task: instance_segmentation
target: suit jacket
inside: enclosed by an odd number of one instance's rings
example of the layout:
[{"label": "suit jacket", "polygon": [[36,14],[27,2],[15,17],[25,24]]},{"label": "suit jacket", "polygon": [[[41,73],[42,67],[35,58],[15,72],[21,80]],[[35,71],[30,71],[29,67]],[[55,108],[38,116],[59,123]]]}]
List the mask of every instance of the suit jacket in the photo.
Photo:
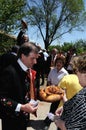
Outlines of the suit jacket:
[{"label": "suit jacket", "polygon": [[20,46],[26,41],[24,39],[23,36],[24,35],[26,34],[26,30],[20,30],[20,31],[17,37],[17,45]]},{"label": "suit jacket", "polygon": [[17,58],[18,57],[10,52],[6,52],[8,53],[4,53],[4,54],[0,56],[0,77],[1,75],[1,74],[6,67],[12,64],[14,64],[17,59]]},{"label": "suit jacket", "polygon": [[27,100],[25,97],[27,92],[29,88],[29,82],[26,82],[26,72],[23,71],[17,62],[13,65],[11,65],[6,68],[3,73],[0,80],[0,118],[6,118],[6,116],[10,116],[15,117],[22,115],[22,116],[25,115],[20,112],[15,112],[16,106],[17,108],[18,103],[24,104],[28,101]]}]

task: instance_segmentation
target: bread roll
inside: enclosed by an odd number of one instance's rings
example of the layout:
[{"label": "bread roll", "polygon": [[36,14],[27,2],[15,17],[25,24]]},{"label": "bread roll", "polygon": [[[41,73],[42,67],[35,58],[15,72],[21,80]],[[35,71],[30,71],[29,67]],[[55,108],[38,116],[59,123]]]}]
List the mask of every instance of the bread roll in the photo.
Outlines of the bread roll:
[{"label": "bread roll", "polygon": [[62,89],[56,86],[48,86],[45,88],[41,88],[39,92],[39,96],[41,100],[49,102],[53,102],[56,101],[61,100],[62,97],[64,93]]}]

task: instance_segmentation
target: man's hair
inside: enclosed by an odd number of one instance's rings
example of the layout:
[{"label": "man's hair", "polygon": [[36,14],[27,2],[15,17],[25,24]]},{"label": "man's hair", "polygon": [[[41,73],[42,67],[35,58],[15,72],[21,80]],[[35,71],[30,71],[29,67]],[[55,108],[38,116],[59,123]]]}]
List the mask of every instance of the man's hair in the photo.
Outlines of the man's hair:
[{"label": "man's hair", "polygon": [[22,45],[20,47],[18,51],[18,53],[17,57],[20,58],[21,58],[21,54],[25,54],[23,55],[27,56],[29,55],[29,53],[34,52],[34,53],[38,53],[38,49],[36,45],[34,44],[36,43],[31,42],[27,42]]},{"label": "man's hair", "polygon": [[19,49],[19,46],[18,45],[14,45],[11,50],[13,52],[17,53]]},{"label": "man's hair", "polygon": [[82,55],[84,56],[80,56],[77,61],[77,70],[81,73],[86,73],[86,55]]}]

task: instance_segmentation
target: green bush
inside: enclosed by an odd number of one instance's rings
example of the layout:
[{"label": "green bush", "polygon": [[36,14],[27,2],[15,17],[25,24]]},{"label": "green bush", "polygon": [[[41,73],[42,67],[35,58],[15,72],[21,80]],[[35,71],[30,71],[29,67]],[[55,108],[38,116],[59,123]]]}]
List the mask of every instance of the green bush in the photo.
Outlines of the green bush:
[{"label": "green bush", "polygon": [[10,35],[0,32],[0,55],[8,51],[8,49],[9,51],[11,47],[16,44],[16,38]]}]

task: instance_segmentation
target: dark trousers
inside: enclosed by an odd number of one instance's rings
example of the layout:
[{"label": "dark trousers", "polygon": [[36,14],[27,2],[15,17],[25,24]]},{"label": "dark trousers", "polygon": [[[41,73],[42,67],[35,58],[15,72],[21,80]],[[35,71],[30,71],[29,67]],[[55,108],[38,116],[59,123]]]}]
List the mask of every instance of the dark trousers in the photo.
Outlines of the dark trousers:
[{"label": "dark trousers", "polygon": [[[55,114],[56,109],[57,109],[60,102],[61,101],[56,101],[51,104],[49,112]],[[46,117],[44,121],[46,124],[47,125],[49,126],[50,125],[52,121],[47,117]]]},{"label": "dark trousers", "polygon": [[27,126],[27,125],[26,121],[22,118],[11,118],[7,117],[9,118],[2,119],[2,130],[26,130]]},{"label": "dark trousers", "polygon": [[[57,102],[53,102],[50,107],[50,112],[54,114],[55,114],[56,109],[57,109],[60,102],[61,101],[55,101]],[[59,130],[60,130],[60,128],[56,129]]]},{"label": "dark trousers", "polygon": [[60,102],[61,101],[56,101],[52,103],[50,107],[50,111],[48,111],[54,114],[55,114],[56,109],[57,109]]}]

